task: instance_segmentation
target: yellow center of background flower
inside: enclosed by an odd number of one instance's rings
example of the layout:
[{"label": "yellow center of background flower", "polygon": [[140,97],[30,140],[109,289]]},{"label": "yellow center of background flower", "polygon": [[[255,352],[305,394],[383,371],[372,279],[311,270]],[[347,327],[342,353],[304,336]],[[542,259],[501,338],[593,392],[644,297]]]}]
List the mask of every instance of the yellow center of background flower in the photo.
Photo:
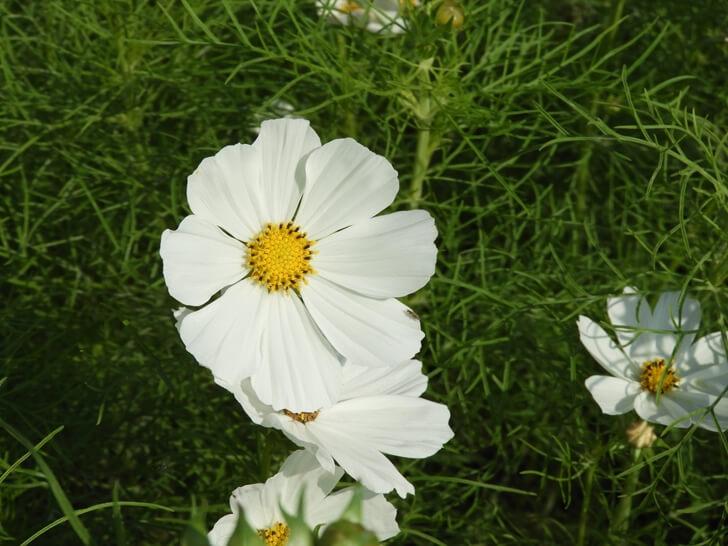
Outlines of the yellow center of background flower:
[{"label": "yellow center of background flower", "polygon": [[664,359],[658,358],[643,363],[640,375],[640,384],[643,390],[656,394],[659,388],[661,393],[666,393],[678,386],[679,378],[672,366],[666,370],[666,364]]},{"label": "yellow center of background flower", "polygon": [[314,421],[319,415],[319,411],[309,412],[292,412],[284,408],[283,412],[285,415],[298,422],[302,423],[306,423]]},{"label": "yellow center of background flower", "polygon": [[289,527],[283,523],[278,522],[268,528],[257,531],[258,535],[264,540],[267,546],[284,546],[288,543],[290,532]]},{"label": "yellow center of background flower", "polygon": [[247,265],[250,271],[250,277],[257,282],[266,287],[269,292],[281,290],[297,289],[304,280],[306,275],[315,273],[310,262],[313,252],[312,247],[314,242],[307,239],[306,234],[300,231],[299,227],[290,222],[277,224],[267,224],[257,236],[247,243]]},{"label": "yellow center of background flower", "polygon": [[355,1],[347,1],[342,4],[338,6],[338,10],[343,13],[350,14],[358,10],[362,9],[360,4]]}]

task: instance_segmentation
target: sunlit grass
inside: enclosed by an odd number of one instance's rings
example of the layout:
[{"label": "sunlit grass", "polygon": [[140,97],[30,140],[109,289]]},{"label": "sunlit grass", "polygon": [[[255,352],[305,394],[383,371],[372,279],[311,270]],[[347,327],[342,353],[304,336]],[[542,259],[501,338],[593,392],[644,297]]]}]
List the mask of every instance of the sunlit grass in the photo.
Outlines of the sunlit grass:
[{"label": "sunlit grass", "polygon": [[185,180],[202,158],[235,141],[250,142],[261,119],[277,116],[281,99],[310,121],[324,141],[348,135],[389,158],[400,174],[401,191],[394,209],[417,205],[432,211],[440,231],[437,274],[426,288],[408,299],[428,333],[420,356],[431,379],[427,396],[450,406],[455,439],[431,460],[397,462],[418,489],[415,498],[395,499],[403,532],[392,544],[608,544],[623,540],[611,523],[629,478],[639,472],[625,544],[719,544],[726,527],[726,437],[703,430],[666,431],[636,467],[623,432],[635,417],[603,416],[582,383],[599,368],[579,344],[575,323],[578,313],[605,320],[605,297],[630,284],[654,294],[664,289],[688,290],[703,304],[703,332],[726,330],[728,302],[728,165],[727,10],[722,3],[649,2],[471,0],[461,33],[435,26],[426,8],[417,12],[406,35],[389,38],[326,24],[308,1],[70,1],[0,4],[0,248],[3,303],[0,318],[0,539],[18,545],[42,530],[35,544],[176,545],[194,507],[207,506],[209,524],[227,510],[228,495],[238,485],[265,481],[294,447],[281,434],[252,426],[236,403],[184,349],[173,326],[171,300],[162,281],[158,236],[186,214]]}]

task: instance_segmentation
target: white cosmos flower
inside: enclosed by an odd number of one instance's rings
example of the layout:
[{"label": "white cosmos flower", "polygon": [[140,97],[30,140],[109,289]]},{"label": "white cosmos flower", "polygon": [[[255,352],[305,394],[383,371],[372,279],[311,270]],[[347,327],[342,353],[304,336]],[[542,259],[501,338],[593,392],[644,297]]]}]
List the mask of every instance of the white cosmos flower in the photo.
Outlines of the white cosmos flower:
[{"label": "white cosmos flower", "polygon": [[[249,525],[263,538],[267,546],[291,546],[298,542],[287,525],[281,508],[290,514],[297,515],[300,501],[303,495],[303,520],[313,531],[317,526],[331,524],[342,516],[352,499],[355,490],[352,486],[330,494],[344,472],[338,467],[332,472],[322,469],[314,457],[305,451],[301,450],[289,455],[279,473],[268,479],[265,483],[242,486],[233,492],[230,498],[231,513],[218,520],[208,535],[208,539],[212,546],[226,546],[235,528],[241,507]],[[383,541],[397,534],[399,530],[396,520],[396,510],[383,496],[364,491],[362,503],[362,525]]]},{"label": "white cosmos flower", "polygon": [[327,17],[330,21],[344,25],[356,24],[365,27],[368,31],[376,33],[383,32],[394,34],[402,34],[406,29],[406,22],[402,15],[405,10],[419,6],[419,0],[317,0],[317,4],[319,15]]},{"label": "white cosmos flower", "polygon": [[728,429],[728,398],[718,399],[728,383],[728,362],[720,331],[695,340],[701,317],[700,305],[696,300],[686,297],[681,303],[679,291],[662,293],[654,310],[633,288],[626,288],[622,296],[609,298],[607,305],[608,314],[617,336],[616,342],[595,322],[584,316],[579,316],[578,325],[581,342],[589,352],[612,376],[591,376],[584,382],[604,413],[612,415],[625,413],[634,409],[643,420],[661,424],[688,427],[695,423],[708,430],[717,430],[710,412],[704,418],[702,410],[717,402],[714,410],[721,429]]},{"label": "white cosmos flower", "polygon": [[385,368],[408,359],[418,352],[423,335],[418,321],[405,305],[394,299],[420,289],[435,271],[437,229],[431,216],[421,209],[375,216],[392,202],[399,188],[398,176],[388,161],[351,139],[337,139],[323,145],[305,119],[280,119],[265,121],[253,145],[228,145],[212,157],[206,158],[188,179],[187,198],[193,214],[184,218],[178,228],[162,233],[161,249],[164,277],[171,295],[184,304],[203,308],[178,315],[178,330],[187,349],[204,366],[210,368],[219,384],[231,390],[243,379],[250,377],[257,396],[275,409],[314,410],[338,400],[342,359]]},{"label": "white cosmos flower", "polygon": [[311,452],[325,469],[332,472],[336,462],[351,476],[374,493],[385,493],[395,489],[401,497],[414,492],[414,487],[402,475],[384,454],[413,458],[426,458],[437,452],[454,435],[448,424],[450,413],[445,405],[420,398],[427,386],[427,378],[421,371],[421,363],[412,360],[391,369],[356,366],[347,363],[343,369],[343,384],[337,402],[313,412],[294,413],[289,411],[279,411],[261,402],[246,379],[234,393],[246,412],[255,423],[279,429],[295,443]]}]

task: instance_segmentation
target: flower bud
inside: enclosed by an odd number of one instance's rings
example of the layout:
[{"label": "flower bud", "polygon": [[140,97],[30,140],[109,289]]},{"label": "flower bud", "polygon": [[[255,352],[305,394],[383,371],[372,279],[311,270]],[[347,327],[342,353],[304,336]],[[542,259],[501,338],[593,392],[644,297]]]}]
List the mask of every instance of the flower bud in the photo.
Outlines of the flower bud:
[{"label": "flower bud", "polygon": [[452,28],[459,29],[464,24],[464,12],[456,0],[445,0],[438,9],[436,13],[436,24],[443,26],[450,24]]},{"label": "flower bud", "polygon": [[657,437],[652,426],[645,421],[636,421],[626,429],[626,433],[629,443],[634,447],[640,449],[652,446]]},{"label": "flower bud", "polygon": [[376,536],[359,524],[344,520],[340,520],[327,527],[320,540],[317,542],[317,546],[379,546],[379,542]]}]

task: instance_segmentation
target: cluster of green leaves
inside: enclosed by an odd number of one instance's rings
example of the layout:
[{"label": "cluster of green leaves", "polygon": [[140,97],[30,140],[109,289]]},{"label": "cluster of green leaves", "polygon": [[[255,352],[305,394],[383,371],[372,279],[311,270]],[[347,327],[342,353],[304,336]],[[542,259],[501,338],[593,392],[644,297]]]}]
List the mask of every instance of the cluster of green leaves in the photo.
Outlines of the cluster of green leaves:
[{"label": "cluster of green leaves", "polygon": [[[278,434],[252,426],[237,405],[184,350],[175,332],[158,254],[159,235],[186,215],[185,180],[202,158],[235,141],[250,142],[261,119],[279,116],[283,100],[311,122],[324,141],[350,135],[390,160],[400,173],[402,191],[394,209],[417,205],[434,214],[440,234],[437,273],[428,287],[406,301],[421,316],[427,335],[421,356],[431,381],[427,396],[450,406],[455,437],[439,455],[425,461],[397,461],[418,494],[397,503],[402,533],[391,544],[719,544],[726,532],[726,437],[701,430],[658,430],[661,439],[635,464],[623,432],[634,416],[604,417],[582,385],[598,368],[580,346],[574,322],[579,313],[604,321],[604,298],[631,284],[653,294],[664,289],[688,290],[703,303],[703,333],[727,328],[728,127],[728,8],[719,0],[700,2],[633,0],[462,0],[465,22],[459,32],[434,24],[435,0],[413,13],[407,34],[385,37],[319,19],[313,3],[296,0],[125,0],[0,2],[0,251],[4,305],[0,312],[0,540],[12,543],[152,545],[177,543],[195,504],[209,502],[210,524],[225,511],[230,490],[271,476],[293,446]],[[630,479],[637,484],[627,530],[614,528],[615,512]]]}]

